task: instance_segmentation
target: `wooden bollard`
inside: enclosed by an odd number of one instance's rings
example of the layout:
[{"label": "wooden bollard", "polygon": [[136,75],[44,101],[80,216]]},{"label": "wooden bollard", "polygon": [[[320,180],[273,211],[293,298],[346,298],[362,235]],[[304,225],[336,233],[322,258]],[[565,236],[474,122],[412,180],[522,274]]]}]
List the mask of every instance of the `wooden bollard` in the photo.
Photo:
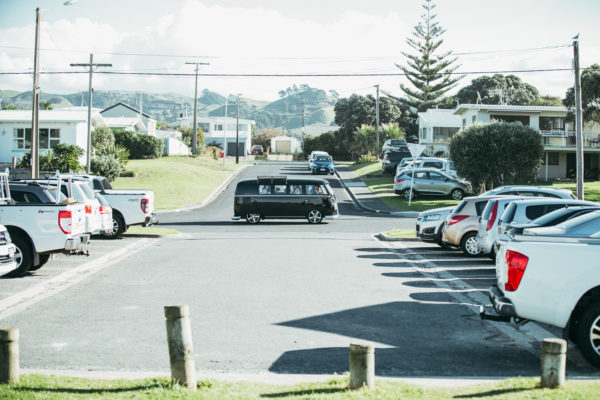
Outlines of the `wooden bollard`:
[{"label": "wooden bollard", "polygon": [[349,366],[350,370],[350,389],[356,389],[364,387],[374,388],[375,365],[374,346],[371,344],[350,344]]},{"label": "wooden bollard", "polygon": [[564,339],[551,338],[549,339],[544,339],[542,343],[541,366],[541,387],[546,388],[553,388],[561,386],[565,384],[566,362],[566,357],[567,343]]},{"label": "wooden bollard", "polygon": [[164,310],[166,321],[167,336],[170,359],[172,382],[180,384],[190,389],[195,390],[197,386],[196,381],[196,375],[192,337],[191,324],[189,316],[189,307],[185,305],[177,306],[165,306]]},{"label": "wooden bollard", "polygon": [[17,328],[8,328],[4,329],[0,329],[0,383],[19,383],[19,347],[18,343],[19,337],[19,332]]}]

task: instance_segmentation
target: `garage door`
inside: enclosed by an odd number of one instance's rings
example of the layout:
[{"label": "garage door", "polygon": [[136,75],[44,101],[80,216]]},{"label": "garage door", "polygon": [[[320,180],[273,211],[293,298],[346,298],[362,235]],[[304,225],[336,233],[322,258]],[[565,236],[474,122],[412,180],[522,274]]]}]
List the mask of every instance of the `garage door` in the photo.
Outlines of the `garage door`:
[{"label": "garage door", "polygon": [[[235,149],[236,145],[235,142],[231,142],[227,143],[227,156],[235,156],[236,154]],[[239,150],[239,156],[242,157],[246,155],[245,152],[245,144],[244,142],[240,142],[239,144],[238,142]]]},{"label": "garage door", "polygon": [[276,147],[277,153],[291,153],[291,141],[286,141],[277,141]]}]

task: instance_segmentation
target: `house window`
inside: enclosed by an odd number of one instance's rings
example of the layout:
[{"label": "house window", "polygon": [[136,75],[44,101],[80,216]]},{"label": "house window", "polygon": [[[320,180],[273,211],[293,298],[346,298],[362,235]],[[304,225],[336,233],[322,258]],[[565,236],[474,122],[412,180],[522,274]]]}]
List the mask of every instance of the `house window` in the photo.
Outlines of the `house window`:
[{"label": "house window", "polygon": [[475,123],[477,118],[476,119],[476,115],[473,115],[472,118],[472,123]]},{"label": "house window", "polygon": [[564,122],[565,122],[564,118],[560,117],[540,117],[539,120],[539,126],[540,130],[544,130],[548,131],[553,130],[564,130]]},{"label": "house window", "polygon": [[60,142],[60,129],[56,129],[40,128],[39,131],[39,149],[52,149],[56,147]]},{"label": "house window", "polygon": [[215,124],[215,131],[223,131],[223,124]]},{"label": "house window", "polygon": [[210,132],[210,123],[198,123],[198,127],[204,132]]},{"label": "house window", "polygon": [[559,153],[557,152],[546,152],[542,160],[542,165],[546,165],[546,157],[548,161],[548,165],[559,165]]},{"label": "house window", "polygon": [[31,149],[31,145],[32,141],[31,136],[31,128],[14,128],[14,143],[13,148],[18,149]]},{"label": "house window", "polygon": [[459,130],[459,128],[443,127],[434,127],[433,130],[433,139],[435,140],[439,140],[446,141],[452,139],[452,138]]},{"label": "house window", "polygon": [[462,121],[462,126],[463,128],[466,127],[466,118],[463,118]]}]

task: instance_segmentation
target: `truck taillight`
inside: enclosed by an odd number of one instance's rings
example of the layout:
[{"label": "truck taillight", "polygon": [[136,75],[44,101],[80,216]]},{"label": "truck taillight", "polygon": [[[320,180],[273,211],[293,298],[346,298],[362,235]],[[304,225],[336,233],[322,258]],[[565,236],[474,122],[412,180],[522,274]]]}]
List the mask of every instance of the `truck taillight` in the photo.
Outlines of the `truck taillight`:
[{"label": "truck taillight", "polygon": [[448,225],[452,225],[457,223],[469,217],[468,215],[456,215],[450,217],[450,222],[449,220]]},{"label": "truck taillight", "polygon": [[144,213],[148,213],[149,211],[149,207],[150,203],[149,199],[145,198],[142,198],[140,204],[141,208]]},{"label": "truck taillight", "polygon": [[497,216],[498,205],[498,201],[496,200],[494,203],[491,213],[490,217],[489,217],[486,229],[486,231],[489,231],[492,227],[494,224],[495,220]]},{"label": "truck taillight", "polygon": [[90,205],[85,205],[85,213],[88,214],[92,214],[92,206]]},{"label": "truck taillight", "polygon": [[70,234],[72,229],[72,214],[70,210],[66,210],[62,211],[59,211],[59,215],[58,222],[60,229],[66,234]]},{"label": "truck taillight", "polygon": [[511,292],[517,290],[519,286],[524,273],[528,263],[528,257],[520,253],[511,250],[507,250],[506,253],[505,258],[508,269],[508,278],[505,284],[505,290]]},{"label": "truck taillight", "polygon": [[107,208],[101,205],[99,209],[100,213],[104,215],[109,213]]}]

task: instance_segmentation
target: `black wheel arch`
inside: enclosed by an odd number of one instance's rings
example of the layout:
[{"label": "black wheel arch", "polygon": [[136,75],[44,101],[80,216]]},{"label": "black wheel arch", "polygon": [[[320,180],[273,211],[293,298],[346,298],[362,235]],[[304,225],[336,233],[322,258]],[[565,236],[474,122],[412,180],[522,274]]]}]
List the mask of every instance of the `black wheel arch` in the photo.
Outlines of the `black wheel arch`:
[{"label": "black wheel arch", "polygon": [[585,293],[579,300],[572,312],[567,325],[563,330],[563,338],[568,339],[575,343],[576,343],[575,337],[575,333],[578,322],[580,317],[584,311],[589,305],[600,301],[600,286],[596,286]]},{"label": "black wheel arch", "polygon": [[5,225],[6,228],[11,236],[11,238],[18,235],[24,238],[28,243],[31,247],[33,252],[33,265],[40,263],[39,254],[37,251],[34,243],[30,236],[26,231],[19,227],[12,225]]}]

